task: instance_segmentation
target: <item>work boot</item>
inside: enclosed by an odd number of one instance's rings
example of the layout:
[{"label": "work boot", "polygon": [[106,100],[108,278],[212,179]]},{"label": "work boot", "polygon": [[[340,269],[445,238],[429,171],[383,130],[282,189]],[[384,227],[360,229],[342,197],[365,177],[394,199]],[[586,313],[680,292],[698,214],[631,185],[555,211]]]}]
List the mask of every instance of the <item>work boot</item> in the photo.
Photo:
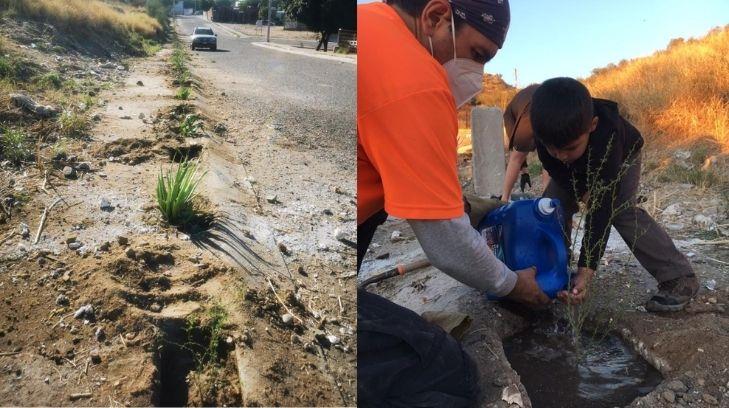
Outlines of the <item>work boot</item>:
[{"label": "work boot", "polygon": [[699,282],[695,275],[681,277],[658,284],[659,292],[650,299],[645,305],[646,310],[652,312],[673,312],[683,310],[684,306],[697,294],[699,287]]}]

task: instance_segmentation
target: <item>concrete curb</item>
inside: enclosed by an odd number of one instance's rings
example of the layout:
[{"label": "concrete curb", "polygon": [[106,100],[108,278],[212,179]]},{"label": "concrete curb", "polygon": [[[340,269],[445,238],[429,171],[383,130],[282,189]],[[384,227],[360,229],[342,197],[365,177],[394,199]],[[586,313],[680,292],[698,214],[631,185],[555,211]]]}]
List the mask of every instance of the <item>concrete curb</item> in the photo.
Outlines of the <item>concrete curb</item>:
[{"label": "concrete curb", "polygon": [[277,51],[283,52],[315,58],[325,59],[339,62],[344,63],[357,64],[356,58],[335,56],[329,55],[322,55],[296,49],[296,48],[288,45],[273,43],[257,42],[253,42],[252,45]]}]

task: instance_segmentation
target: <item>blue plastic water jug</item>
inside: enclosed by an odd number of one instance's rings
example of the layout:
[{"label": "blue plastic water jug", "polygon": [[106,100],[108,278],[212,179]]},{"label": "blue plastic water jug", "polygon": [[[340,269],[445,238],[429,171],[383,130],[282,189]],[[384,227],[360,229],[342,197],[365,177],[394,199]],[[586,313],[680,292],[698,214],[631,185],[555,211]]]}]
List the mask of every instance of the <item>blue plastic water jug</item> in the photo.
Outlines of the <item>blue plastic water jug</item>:
[{"label": "blue plastic water jug", "polygon": [[514,271],[536,266],[536,281],[549,298],[554,298],[559,291],[566,288],[568,281],[567,252],[563,238],[562,225],[562,212],[559,200],[546,198],[516,201],[490,212],[480,223],[477,229],[485,238],[497,257]]}]

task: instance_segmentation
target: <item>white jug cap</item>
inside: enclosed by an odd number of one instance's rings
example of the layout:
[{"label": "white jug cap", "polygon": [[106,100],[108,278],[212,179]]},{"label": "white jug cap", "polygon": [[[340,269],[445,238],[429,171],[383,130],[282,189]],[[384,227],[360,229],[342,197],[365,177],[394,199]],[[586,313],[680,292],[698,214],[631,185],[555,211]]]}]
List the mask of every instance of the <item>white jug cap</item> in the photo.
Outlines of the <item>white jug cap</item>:
[{"label": "white jug cap", "polygon": [[555,209],[555,206],[550,198],[543,198],[539,199],[537,204],[538,210],[541,214],[545,216],[549,215],[553,213]]}]

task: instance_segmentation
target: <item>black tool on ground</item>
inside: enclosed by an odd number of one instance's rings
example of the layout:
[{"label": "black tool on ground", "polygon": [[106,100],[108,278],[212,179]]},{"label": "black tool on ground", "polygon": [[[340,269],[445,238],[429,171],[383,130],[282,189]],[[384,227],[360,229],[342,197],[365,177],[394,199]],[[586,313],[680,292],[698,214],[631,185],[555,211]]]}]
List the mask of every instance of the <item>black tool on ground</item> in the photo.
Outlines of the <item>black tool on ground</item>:
[{"label": "black tool on ground", "polygon": [[527,184],[528,184],[531,189],[532,185],[529,173],[522,173],[520,179],[520,188],[522,193],[523,193]]},{"label": "black tool on ground", "polygon": [[430,262],[426,257],[406,264],[399,264],[392,268],[376,274],[372,277],[367,279],[357,286],[359,288],[363,288],[370,284],[375,283],[397,276],[401,276],[408,272],[425,267],[430,266]]}]

